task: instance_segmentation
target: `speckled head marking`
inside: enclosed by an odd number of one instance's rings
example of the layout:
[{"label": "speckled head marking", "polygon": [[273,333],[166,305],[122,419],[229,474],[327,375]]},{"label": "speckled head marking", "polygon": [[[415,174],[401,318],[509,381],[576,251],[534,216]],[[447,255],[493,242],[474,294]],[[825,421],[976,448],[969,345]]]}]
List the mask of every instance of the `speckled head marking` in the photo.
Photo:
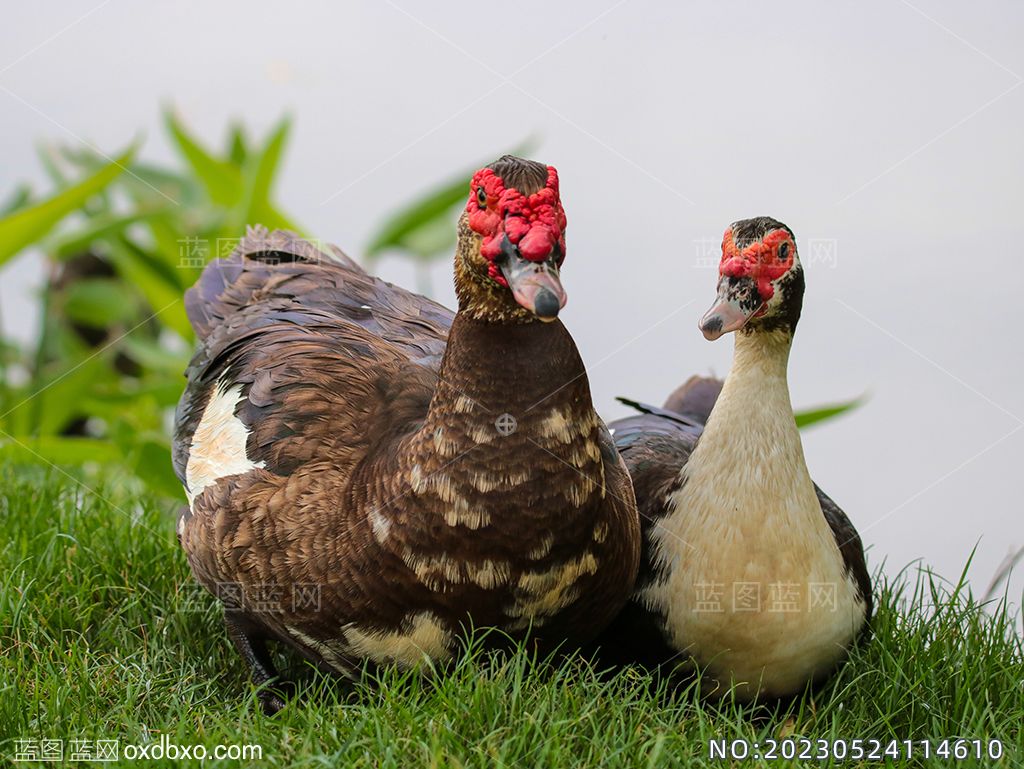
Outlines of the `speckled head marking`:
[{"label": "speckled head marking", "polygon": [[722,256],[719,268],[718,296],[715,303],[701,319],[700,327],[706,339],[713,340],[728,332],[744,329],[751,331],[784,329],[793,332],[800,315],[804,285],[804,279],[793,232],[787,225],[769,217],[759,217],[734,222],[724,233],[722,247]]},{"label": "speckled head marking", "polygon": [[564,258],[566,217],[560,200],[558,174],[553,167],[511,156],[505,156],[474,174],[466,207],[459,228],[459,252],[456,258],[456,284],[461,309],[489,320],[553,320],[565,304],[566,296],[559,279],[559,269]]}]

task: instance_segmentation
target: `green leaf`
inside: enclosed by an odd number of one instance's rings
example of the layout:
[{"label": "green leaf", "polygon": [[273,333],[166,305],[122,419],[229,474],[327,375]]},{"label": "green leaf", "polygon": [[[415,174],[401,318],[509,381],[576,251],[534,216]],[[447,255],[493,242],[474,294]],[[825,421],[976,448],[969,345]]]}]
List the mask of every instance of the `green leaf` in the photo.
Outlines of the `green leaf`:
[{"label": "green leaf", "polygon": [[134,146],[87,178],[42,202],[21,210],[0,220],[0,265],[5,262],[24,248],[34,243],[52,229],[60,220],[73,211],[82,207],[87,201],[105,188],[125,170],[126,165],[130,163],[135,151]]},{"label": "green leaf", "polygon": [[[177,379],[181,377],[191,358],[191,352],[173,352],[157,342],[144,339],[134,336],[130,336],[122,340],[123,351],[134,361],[140,365],[150,370],[172,375]],[[181,386],[175,380],[175,386],[180,390],[183,385],[183,379]]]},{"label": "green leaf", "polygon": [[798,428],[802,429],[811,425],[830,420],[860,407],[866,400],[866,396],[862,395],[855,399],[843,402],[800,411],[794,414]]},{"label": "green leaf", "polygon": [[83,228],[62,235],[45,246],[47,252],[59,260],[70,259],[90,250],[95,242],[121,233],[135,223],[144,221],[158,214],[159,210],[139,211],[126,215],[106,213],[89,220]]},{"label": "green leaf", "polygon": [[121,377],[97,388],[83,400],[82,408],[85,413],[108,421],[108,437],[117,437],[125,451],[129,451],[143,430],[162,430],[165,426],[166,409],[176,406],[184,388],[184,377],[170,378],[162,374],[147,377],[140,381],[130,377]]},{"label": "green leaf", "polygon": [[225,218],[220,214],[213,222],[203,222],[204,229],[198,232],[186,228],[194,222],[184,220],[170,212],[168,214],[154,217],[147,221],[149,232],[153,240],[152,256],[175,272],[175,281],[183,290],[194,283],[201,271],[202,265],[216,257],[215,251],[217,246],[215,234]]},{"label": "green leaf", "polygon": [[[64,187],[68,184],[68,180],[60,163],[60,153],[56,146],[50,143],[40,143],[36,145],[36,153],[39,160],[51,181],[56,187],[60,188]],[[100,162],[97,167],[104,163]],[[97,157],[100,157],[97,152]]]},{"label": "green leaf", "polygon": [[31,187],[26,182],[18,185],[3,203],[0,203],[0,216],[6,216],[25,207],[31,201]]},{"label": "green leaf", "polygon": [[120,183],[138,205],[151,209],[163,206],[170,208],[175,204],[173,208],[180,212],[205,203],[206,197],[204,186],[195,178],[178,174],[146,164],[134,163],[131,168],[132,175],[123,177]]},{"label": "green leaf", "polygon": [[119,462],[122,458],[118,447],[109,441],[91,438],[51,436],[38,437],[26,436],[15,436],[11,438],[0,438],[0,457],[8,461],[23,463],[36,463],[43,461],[57,465],[79,465],[94,462],[109,464]]},{"label": "green leaf", "polygon": [[191,342],[193,335],[184,307],[182,288],[177,282],[166,275],[167,267],[135,244],[120,238],[117,242],[112,242],[108,257],[121,277],[140,290],[158,321],[176,332],[185,340]]},{"label": "green leaf", "polygon": [[218,159],[201,146],[184,128],[170,110],[165,110],[165,121],[169,131],[180,153],[196,175],[202,182],[213,202],[221,206],[232,207],[238,204],[242,196],[242,177],[239,169],[232,164]]},{"label": "green leaf", "polygon": [[180,498],[184,497],[183,487],[174,472],[171,453],[166,440],[162,435],[152,440],[148,440],[142,443],[139,448],[135,468],[135,474],[152,490],[169,497]]},{"label": "green leaf", "polygon": [[[456,209],[465,203],[468,197],[468,186],[474,172],[481,163],[454,176],[447,182],[432,189],[422,196],[403,207],[384,221],[370,241],[365,253],[371,259],[390,249],[399,249],[421,258],[429,258],[448,251],[455,242],[454,223]],[[511,152],[518,155],[528,155],[534,143],[533,139],[528,139]],[[440,228],[446,228],[449,235],[445,237],[440,236]]]},{"label": "green leaf", "polygon": [[[121,177],[119,182],[137,203],[142,203],[154,208],[174,201],[185,208],[207,203],[207,195],[201,183],[193,177],[137,161],[130,166],[131,174]],[[61,151],[62,156],[71,163],[86,170],[95,170],[103,164],[104,158],[89,147],[63,147]]]},{"label": "green leaf", "polygon": [[417,259],[427,261],[437,258],[450,258],[457,240],[455,222],[455,212],[449,217],[439,217],[433,220],[426,222],[420,227],[408,233],[403,240],[403,247]]},{"label": "green leaf", "polygon": [[248,151],[244,127],[241,123],[232,123],[229,128],[228,147],[228,158],[236,167],[241,168],[244,164],[248,155]]},{"label": "green leaf", "polygon": [[[468,196],[468,187],[473,171],[468,171],[458,175],[443,185],[435,188],[417,200],[404,207],[386,220],[377,231],[366,251],[366,257],[371,258],[377,256],[386,250],[395,248],[408,250],[420,256],[430,256],[431,254],[418,251],[411,247],[417,232],[433,226],[438,219],[446,220],[450,218],[456,206],[465,202]],[[455,231],[451,222],[446,222],[451,230]]]},{"label": "green leaf", "polygon": [[262,224],[271,229],[277,228],[294,230],[296,226],[274,209],[270,199],[270,194],[291,125],[290,118],[284,117],[272,132],[265,145],[256,158],[250,157],[246,165],[244,180],[245,189],[239,219],[235,222],[240,233],[246,224]]},{"label": "green leaf", "polygon": [[167,283],[167,285],[181,292],[187,287],[183,279],[182,271],[179,267],[181,256],[187,253],[185,249],[186,243],[179,243],[175,253],[168,256],[173,258],[165,258],[144,247],[134,240],[122,234],[118,239],[119,243],[130,251],[136,259],[146,264]]},{"label": "green leaf", "polygon": [[89,392],[116,377],[107,360],[110,356],[109,350],[101,354],[89,353],[90,357],[63,361],[55,368],[46,371],[39,390],[28,400],[15,407],[34,411],[37,422],[33,427],[40,435],[56,435],[78,416],[84,415],[83,402]]},{"label": "green leaf", "polygon": [[63,312],[71,321],[93,328],[107,328],[119,323],[128,321],[135,316],[138,306],[135,293],[123,281],[103,278],[79,280],[68,286],[64,293],[63,302]]}]

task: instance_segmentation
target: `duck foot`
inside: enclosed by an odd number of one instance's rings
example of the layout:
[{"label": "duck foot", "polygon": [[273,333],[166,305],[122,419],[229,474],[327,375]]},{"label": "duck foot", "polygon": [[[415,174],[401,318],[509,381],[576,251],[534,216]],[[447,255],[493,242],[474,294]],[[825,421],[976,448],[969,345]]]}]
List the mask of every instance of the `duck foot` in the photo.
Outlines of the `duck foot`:
[{"label": "duck foot", "polygon": [[265,637],[253,623],[237,612],[226,610],[224,621],[229,636],[246,665],[252,682],[255,686],[260,687],[257,695],[264,715],[272,716],[282,710],[295,692],[295,684],[279,675],[274,665],[266,643]]}]

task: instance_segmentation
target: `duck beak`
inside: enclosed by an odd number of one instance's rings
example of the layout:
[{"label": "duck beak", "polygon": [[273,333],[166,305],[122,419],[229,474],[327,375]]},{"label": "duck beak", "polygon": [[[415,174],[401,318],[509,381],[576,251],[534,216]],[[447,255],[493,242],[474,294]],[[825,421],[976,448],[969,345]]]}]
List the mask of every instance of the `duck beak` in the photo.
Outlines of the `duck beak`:
[{"label": "duck beak", "polygon": [[535,314],[541,321],[551,321],[556,318],[560,310],[567,303],[567,296],[561,284],[555,251],[544,262],[535,262],[523,258],[516,247],[505,237],[502,244],[503,258],[499,267],[509,286],[517,303]]},{"label": "duck beak", "polygon": [[710,341],[716,340],[726,333],[738,331],[764,306],[758,295],[755,281],[751,278],[733,278],[724,276],[720,279],[716,301],[699,322],[699,327],[705,338]]}]

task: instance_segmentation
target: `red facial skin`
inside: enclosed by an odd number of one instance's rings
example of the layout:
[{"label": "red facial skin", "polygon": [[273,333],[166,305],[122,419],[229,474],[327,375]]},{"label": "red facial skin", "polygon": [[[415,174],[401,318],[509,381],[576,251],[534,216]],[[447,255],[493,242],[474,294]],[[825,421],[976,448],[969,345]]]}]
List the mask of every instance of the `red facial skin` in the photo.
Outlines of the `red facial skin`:
[{"label": "red facial skin", "polygon": [[[760,241],[753,243],[741,250],[734,244],[732,231],[730,227],[725,232],[722,245],[722,258],[720,264],[720,276],[738,278],[754,278],[761,301],[766,304],[774,295],[773,281],[785,274],[793,265],[795,249],[790,233],[784,229],[778,229],[769,233]],[[784,260],[779,258],[779,250],[784,243],[790,243]],[[764,313],[763,306],[756,315]]]},{"label": "red facial skin", "polygon": [[[503,180],[488,168],[482,169],[473,176],[467,208],[469,227],[484,237],[480,253],[489,261],[488,275],[503,287],[509,285],[495,262],[501,254],[502,237],[506,237],[517,248],[522,258],[534,262],[545,262],[555,247],[559,247],[559,265],[564,258],[566,217],[560,201],[557,170],[548,165],[548,177],[546,187],[527,197],[514,188],[506,188]],[[482,206],[478,198],[480,188],[487,198]]]}]

